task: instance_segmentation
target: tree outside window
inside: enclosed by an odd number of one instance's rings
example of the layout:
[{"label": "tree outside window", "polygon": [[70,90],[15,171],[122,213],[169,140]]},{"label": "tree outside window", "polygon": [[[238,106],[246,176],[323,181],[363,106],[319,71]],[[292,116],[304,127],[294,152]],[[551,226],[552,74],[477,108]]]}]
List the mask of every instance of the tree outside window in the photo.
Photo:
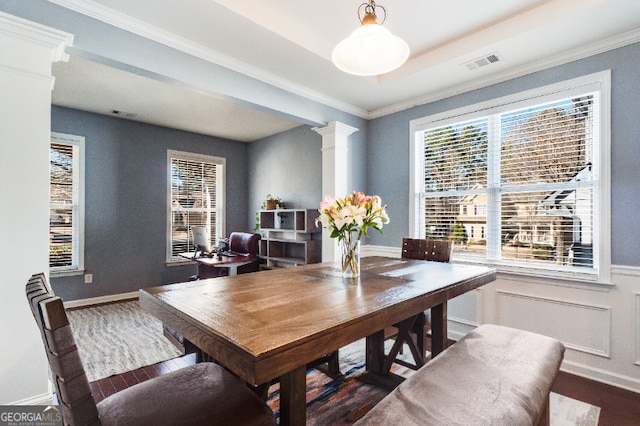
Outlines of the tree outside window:
[{"label": "tree outside window", "polygon": [[599,231],[596,224],[597,200],[600,187],[593,168],[599,159],[598,123],[599,119],[599,92],[585,92],[578,95],[547,97],[545,102],[531,100],[487,109],[485,114],[474,110],[465,121],[465,115],[434,122],[435,126],[421,125],[415,136],[415,153],[422,160],[416,176],[416,192],[417,236],[423,238],[450,239],[454,241],[454,255],[459,258],[480,259],[514,265],[547,266],[562,270],[579,268],[593,269],[598,265],[594,247]]},{"label": "tree outside window", "polygon": [[192,230],[194,226],[204,226],[207,230],[211,246],[215,245],[219,238],[223,238],[224,210],[224,159],[220,158],[176,151],[169,151],[169,183],[170,187],[169,210],[169,259],[177,260],[179,253],[195,251]]}]

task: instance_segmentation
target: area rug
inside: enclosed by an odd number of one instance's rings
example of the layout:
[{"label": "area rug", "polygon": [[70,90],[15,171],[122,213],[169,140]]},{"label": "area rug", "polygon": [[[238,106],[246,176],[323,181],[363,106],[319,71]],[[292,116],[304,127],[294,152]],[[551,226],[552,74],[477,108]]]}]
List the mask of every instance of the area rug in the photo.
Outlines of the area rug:
[{"label": "area rug", "polygon": [[[345,377],[333,380],[321,372],[314,370],[309,370],[306,377],[307,389],[307,425],[351,425],[370,410],[377,403],[389,393],[383,389],[362,382],[357,378],[365,372],[364,356],[365,346],[364,339],[340,349],[340,369]],[[600,412],[600,408],[556,393],[551,393],[550,400],[550,425],[555,426],[597,426]],[[267,402],[277,415],[279,415],[279,388],[276,383],[270,387]],[[414,371],[405,367],[394,364],[391,370],[396,374],[408,378]],[[408,348],[400,358],[411,361]],[[392,342],[388,341],[385,346],[388,351]]]},{"label": "area rug", "polygon": [[[163,336],[161,322],[141,309],[137,301],[67,311],[89,381],[93,381],[179,356],[180,352]],[[307,425],[349,425],[364,415],[387,394],[385,390],[362,382],[357,378],[365,371],[364,358],[364,338],[340,349],[340,367],[343,377],[335,380],[316,370],[308,370],[307,375]],[[552,392],[551,397],[551,426],[597,426],[600,408]],[[279,389],[276,383],[269,388],[268,402],[275,413],[279,415]],[[394,365],[394,373],[407,376],[413,373],[410,369]],[[409,358],[408,349],[404,356]]]},{"label": "area rug", "polygon": [[180,351],[163,336],[161,321],[140,309],[138,301],[132,301],[102,305],[85,309],[71,310],[67,311],[78,349],[89,381],[93,381],[176,357],[181,355]]}]

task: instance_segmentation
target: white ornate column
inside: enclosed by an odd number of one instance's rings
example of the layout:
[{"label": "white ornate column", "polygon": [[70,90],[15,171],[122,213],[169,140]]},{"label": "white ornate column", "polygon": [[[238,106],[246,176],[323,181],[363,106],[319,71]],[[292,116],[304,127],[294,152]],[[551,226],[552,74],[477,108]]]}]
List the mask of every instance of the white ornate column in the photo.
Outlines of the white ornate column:
[{"label": "white ornate column", "polygon": [[[360,129],[338,122],[331,122],[325,127],[312,129],[322,136],[322,186],[323,200],[326,195],[330,195],[336,197],[341,197],[348,194],[348,169],[350,164],[348,154],[348,136]],[[339,260],[339,252],[337,249],[337,243],[329,237],[329,232],[323,229],[322,246],[322,261]]]},{"label": "white ornate column", "polygon": [[33,273],[49,272],[49,155],[51,135],[51,93],[54,81],[51,71],[52,62],[68,59],[64,51],[73,39],[71,35],[4,13],[0,12],[0,183],[0,197],[2,204],[0,211],[0,267],[2,273],[0,305],[5,325],[0,342],[3,352],[3,361],[0,365],[0,376],[4,385],[0,387],[0,404],[44,404],[48,395],[48,368],[42,341],[27,302],[25,291],[26,282]]}]

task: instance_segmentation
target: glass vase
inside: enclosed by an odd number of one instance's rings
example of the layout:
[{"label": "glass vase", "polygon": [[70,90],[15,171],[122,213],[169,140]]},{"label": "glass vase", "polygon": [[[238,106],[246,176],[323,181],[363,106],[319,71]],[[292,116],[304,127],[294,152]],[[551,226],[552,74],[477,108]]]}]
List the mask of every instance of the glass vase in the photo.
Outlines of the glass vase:
[{"label": "glass vase", "polygon": [[349,278],[358,277],[360,274],[360,240],[356,239],[346,238],[340,242],[341,250],[341,259],[342,273],[343,277]]}]

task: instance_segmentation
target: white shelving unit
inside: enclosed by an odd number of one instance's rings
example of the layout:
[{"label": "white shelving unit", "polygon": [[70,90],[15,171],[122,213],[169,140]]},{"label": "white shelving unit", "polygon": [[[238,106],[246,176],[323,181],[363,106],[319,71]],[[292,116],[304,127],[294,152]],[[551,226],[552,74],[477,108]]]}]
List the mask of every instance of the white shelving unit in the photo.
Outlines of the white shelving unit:
[{"label": "white shelving unit", "polygon": [[315,219],[319,213],[314,209],[277,209],[275,210],[263,210],[259,211],[260,230],[263,235],[260,247],[260,256],[266,259],[266,267],[288,267],[321,262],[321,228],[315,226]]}]

